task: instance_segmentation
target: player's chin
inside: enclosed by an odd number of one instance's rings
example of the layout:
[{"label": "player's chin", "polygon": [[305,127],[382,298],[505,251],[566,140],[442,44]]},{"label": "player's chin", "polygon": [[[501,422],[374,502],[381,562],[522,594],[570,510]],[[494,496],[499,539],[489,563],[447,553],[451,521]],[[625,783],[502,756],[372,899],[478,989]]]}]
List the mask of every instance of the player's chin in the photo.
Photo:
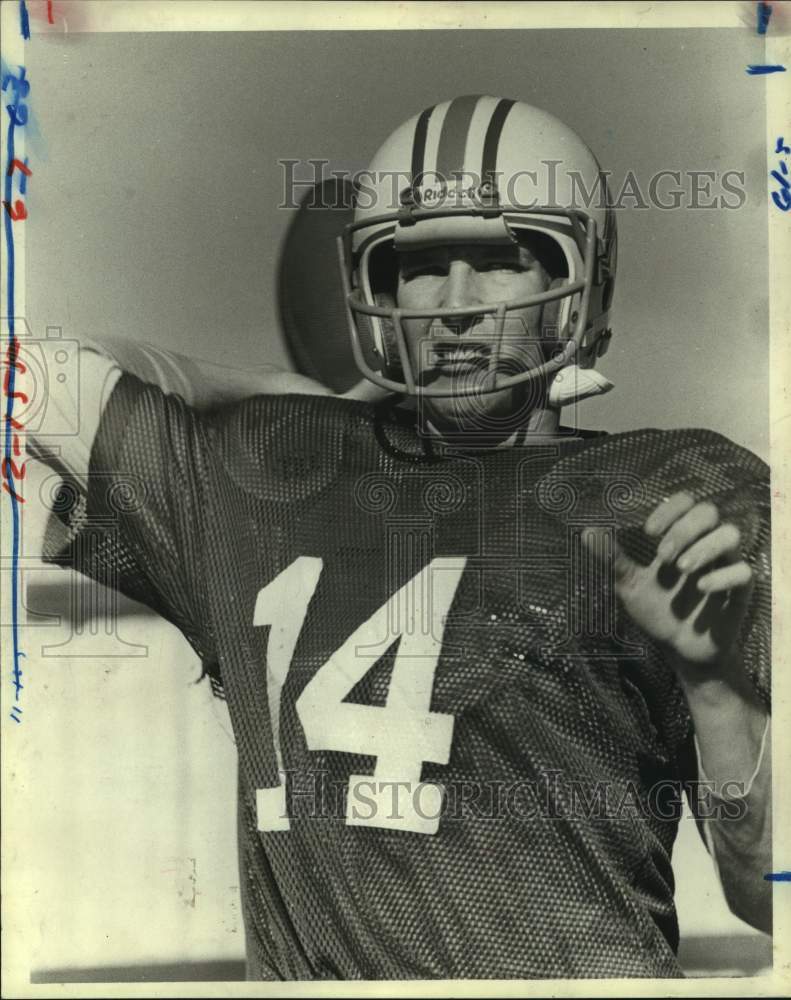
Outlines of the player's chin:
[{"label": "player's chin", "polygon": [[[522,385],[492,392],[481,392],[465,395],[421,397],[419,404],[423,414],[438,431],[501,437],[526,424],[538,401],[531,400]],[[458,387],[469,383],[457,380],[450,376],[441,376],[430,383],[432,387],[458,392]]]}]

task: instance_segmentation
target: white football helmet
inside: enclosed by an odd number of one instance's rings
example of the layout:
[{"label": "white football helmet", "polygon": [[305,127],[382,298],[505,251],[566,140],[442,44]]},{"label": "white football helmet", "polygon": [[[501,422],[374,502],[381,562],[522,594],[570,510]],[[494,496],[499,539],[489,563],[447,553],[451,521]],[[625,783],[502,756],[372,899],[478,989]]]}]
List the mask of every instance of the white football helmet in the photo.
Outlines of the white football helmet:
[{"label": "white football helmet", "polygon": [[[385,389],[414,396],[451,395],[497,391],[539,377],[549,378],[566,364],[590,368],[609,345],[608,313],[616,274],[616,225],[603,174],[594,155],[572,130],[548,113],[523,102],[478,95],[460,97],[430,107],[397,128],[376,153],[367,172],[359,178],[354,219],[337,241],[354,358],[364,377]],[[541,233],[555,241],[565,272],[548,291],[526,298],[444,310],[442,315],[457,318],[494,315],[497,344],[491,355],[490,369],[495,375],[486,386],[460,386],[456,392],[417,385],[402,327],[403,319],[432,319],[437,310],[400,309],[392,304],[397,272],[395,252],[433,244],[514,243],[523,229]],[[511,311],[541,304],[559,346],[545,363],[510,376],[496,375],[503,333]]]}]

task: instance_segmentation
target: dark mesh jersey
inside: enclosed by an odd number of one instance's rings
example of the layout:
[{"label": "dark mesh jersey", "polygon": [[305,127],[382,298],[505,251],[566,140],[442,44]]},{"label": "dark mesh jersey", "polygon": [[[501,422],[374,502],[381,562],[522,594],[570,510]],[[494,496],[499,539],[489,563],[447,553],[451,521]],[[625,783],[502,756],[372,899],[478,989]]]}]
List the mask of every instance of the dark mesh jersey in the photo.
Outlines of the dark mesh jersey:
[{"label": "dark mesh jersey", "polygon": [[738,523],[756,580],[742,638],[747,668],[764,700],[769,688],[769,523],[766,467],[755,456],[712,432],[651,430],[474,453],[431,451],[411,428],[365,404],[328,397],[262,396],[206,418],[128,375],[114,389],[93,448],[88,508],[72,512],[66,557],[81,570],[143,601],[180,627],[224,689],[239,753],[239,853],[250,975],[258,978],[339,979],[679,976],[671,858],[683,783],[696,777],[690,720],[682,692],[657,646],[618,609],[607,570],[580,540],[584,527],[600,526],[602,544],[613,531],[632,556],[647,563],[655,550],[639,528],[658,501],[681,488],[718,504],[723,518]]}]

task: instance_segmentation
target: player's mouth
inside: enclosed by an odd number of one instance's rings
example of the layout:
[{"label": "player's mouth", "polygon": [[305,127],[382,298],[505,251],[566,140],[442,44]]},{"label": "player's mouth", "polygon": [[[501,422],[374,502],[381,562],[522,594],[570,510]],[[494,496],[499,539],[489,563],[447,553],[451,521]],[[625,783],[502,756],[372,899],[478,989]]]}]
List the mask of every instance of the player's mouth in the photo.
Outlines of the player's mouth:
[{"label": "player's mouth", "polygon": [[455,376],[468,375],[489,370],[492,345],[479,342],[462,344],[457,341],[433,343],[430,348],[427,368],[435,375]]}]

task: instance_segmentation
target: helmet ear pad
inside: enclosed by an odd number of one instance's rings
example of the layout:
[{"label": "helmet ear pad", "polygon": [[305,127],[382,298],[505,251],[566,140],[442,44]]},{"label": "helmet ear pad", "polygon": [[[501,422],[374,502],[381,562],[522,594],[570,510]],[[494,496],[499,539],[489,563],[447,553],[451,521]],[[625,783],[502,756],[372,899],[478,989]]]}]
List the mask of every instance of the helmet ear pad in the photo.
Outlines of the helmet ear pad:
[{"label": "helmet ear pad", "polygon": [[[567,319],[561,322],[561,313],[566,300],[560,298],[546,303],[543,308],[540,324],[545,356],[547,360],[558,347],[564,347],[571,335],[570,324]],[[592,347],[589,341],[591,327],[589,323],[583,342],[577,349],[573,363],[583,368],[593,368],[597,358],[607,351],[608,338],[603,337]],[[548,290],[560,287],[566,283],[567,279],[558,277],[552,280],[548,286]],[[573,320],[576,314],[572,314]]]},{"label": "helmet ear pad", "polygon": [[[545,303],[542,308],[539,326],[545,359],[548,360],[557,349],[561,334],[560,325],[560,315],[563,299],[559,298]],[[552,279],[547,287],[547,291],[556,289],[566,284],[568,279],[564,277],[557,277]]]},{"label": "helmet ear pad", "polygon": [[[383,373],[386,377],[400,382],[404,380],[404,375],[401,364],[394,324],[389,317],[381,317],[376,319],[372,318],[373,322],[378,322],[384,358]],[[395,308],[395,302],[391,294],[383,292],[374,293],[374,300],[377,306],[388,308]]]},{"label": "helmet ear pad", "polygon": [[[391,241],[386,241],[373,248],[368,261],[367,282],[372,300],[377,306],[387,309],[393,309],[397,306],[398,264],[395,249]],[[372,366],[380,370],[384,376],[399,382],[404,381],[394,324],[389,317],[358,317],[364,321],[369,344],[377,362]]]}]

